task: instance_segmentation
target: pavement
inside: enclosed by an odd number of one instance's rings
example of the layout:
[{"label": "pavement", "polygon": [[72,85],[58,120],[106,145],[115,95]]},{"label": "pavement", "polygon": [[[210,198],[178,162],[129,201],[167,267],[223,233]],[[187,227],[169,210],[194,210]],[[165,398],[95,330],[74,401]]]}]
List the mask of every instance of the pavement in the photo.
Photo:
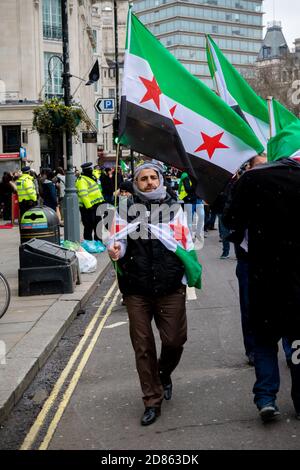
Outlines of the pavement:
[{"label": "pavement", "polygon": [[0,424],[7,417],[11,410],[18,401],[37,373],[43,366],[77,313],[82,308],[86,301],[110,267],[110,262],[106,252],[97,255],[97,270],[93,273],[81,274],[81,284],[76,286],[74,293],[68,294],[39,295],[22,297],[18,297],[19,237],[19,230],[17,226],[13,229],[0,229],[0,271],[7,277],[11,290],[11,302],[8,310],[0,320]]}]

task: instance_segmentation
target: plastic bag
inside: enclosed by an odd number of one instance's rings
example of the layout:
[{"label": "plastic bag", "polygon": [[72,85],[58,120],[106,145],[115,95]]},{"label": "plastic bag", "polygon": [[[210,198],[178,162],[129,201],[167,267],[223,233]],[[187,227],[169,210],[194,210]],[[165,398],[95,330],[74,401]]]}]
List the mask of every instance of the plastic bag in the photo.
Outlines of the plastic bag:
[{"label": "plastic bag", "polygon": [[74,251],[78,251],[81,248],[79,243],[70,241],[68,240],[64,240],[62,241],[61,242],[61,246],[62,246],[67,249]]},{"label": "plastic bag", "polygon": [[89,253],[100,253],[104,251],[105,251],[106,247],[100,241],[88,240],[83,240],[81,244],[82,247]]},{"label": "plastic bag", "polygon": [[86,251],[77,251],[76,253],[77,259],[78,257],[80,273],[90,273],[95,271],[97,267],[97,261],[96,257]]}]

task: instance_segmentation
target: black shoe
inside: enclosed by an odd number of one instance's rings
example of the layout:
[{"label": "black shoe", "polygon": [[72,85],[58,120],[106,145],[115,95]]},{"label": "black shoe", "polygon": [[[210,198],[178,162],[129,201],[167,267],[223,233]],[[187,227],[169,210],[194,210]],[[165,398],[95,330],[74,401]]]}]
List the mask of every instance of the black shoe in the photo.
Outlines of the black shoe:
[{"label": "black shoe", "polygon": [[152,424],[154,421],[155,423],[156,418],[160,416],[161,412],[160,413],[160,408],[156,407],[146,407],[142,418],[141,421],[141,425],[146,426]]},{"label": "black shoe", "polygon": [[160,376],[161,382],[163,386],[164,390],[164,399],[168,401],[169,400],[172,398],[172,384],[171,377],[169,376],[164,376],[161,372]]},{"label": "black shoe", "polygon": [[261,418],[264,423],[271,421],[278,417],[280,414],[280,413],[277,406],[271,403],[264,406],[264,407],[260,409],[259,413]]}]

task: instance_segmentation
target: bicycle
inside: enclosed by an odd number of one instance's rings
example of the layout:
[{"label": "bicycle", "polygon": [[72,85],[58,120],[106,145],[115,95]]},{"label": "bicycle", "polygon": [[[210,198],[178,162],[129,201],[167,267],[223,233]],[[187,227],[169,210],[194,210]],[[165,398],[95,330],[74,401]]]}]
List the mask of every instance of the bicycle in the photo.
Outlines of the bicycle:
[{"label": "bicycle", "polygon": [[9,306],[11,297],[11,293],[9,285],[4,275],[0,272],[0,318],[4,315],[7,310]]}]

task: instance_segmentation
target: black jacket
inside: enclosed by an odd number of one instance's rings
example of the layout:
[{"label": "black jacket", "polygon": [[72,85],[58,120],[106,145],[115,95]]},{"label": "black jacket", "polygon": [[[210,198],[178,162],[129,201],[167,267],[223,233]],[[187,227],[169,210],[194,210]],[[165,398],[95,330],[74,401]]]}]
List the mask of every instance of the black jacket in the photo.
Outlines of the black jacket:
[{"label": "black jacket", "polygon": [[[167,249],[159,240],[150,238],[150,233],[149,238],[133,240],[129,236],[127,239],[127,249],[124,257],[119,260],[118,264],[122,274],[118,274],[119,287],[122,293],[126,295],[160,296],[173,293],[182,285],[181,281],[185,271],[184,266],[176,255]],[[168,195],[162,203],[170,205],[177,202]],[[146,205],[147,210],[151,211],[150,205],[143,203],[136,196],[132,202]],[[128,218],[129,223],[133,221],[129,216]],[[133,204],[130,200],[128,204]]]},{"label": "black jacket", "polygon": [[281,335],[300,337],[300,226],[299,222],[300,194],[300,164],[290,159],[284,159],[269,165],[263,165],[247,172],[237,181],[233,193],[231,204],[226,213],[224,222],[232,229],[244,231],[248,227],[249,294],[249,312],[252,325],[256,334],[265,338],[274,338]]}]

